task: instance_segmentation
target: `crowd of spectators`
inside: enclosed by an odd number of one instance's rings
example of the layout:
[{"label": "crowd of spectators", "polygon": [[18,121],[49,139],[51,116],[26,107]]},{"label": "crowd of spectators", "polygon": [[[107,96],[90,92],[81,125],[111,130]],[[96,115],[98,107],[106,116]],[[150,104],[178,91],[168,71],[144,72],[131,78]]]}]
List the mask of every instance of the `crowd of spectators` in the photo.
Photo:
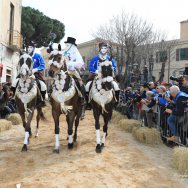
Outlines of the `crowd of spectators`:
[{"label": "crowd of spectators", "polygon": [[16,112],[16,108],[15,103],[13,98],[13,94],[11,90],[10,89],[10,84],[4,83],[5,84],[1,83],[0,84],[0,118],[4,118],[11,113],[15,113]]},{"label": "crowd of spectators", "polygon": [[120,99],[117,108],[120,111],[129,118],[135,118],[141,120],[144,126],[151,128],[154,127],[159,129],[163,137],[168,141],[179,142],[184,145],[188,145],[188,76],[184,75],[177,78],[171,77],[169,78],[171,79],[170,83],[162,82],[163,83],[155,82],[150,82],[139,85],[139,88],[136,89],[131,87],[128,87],[120,92]]}]

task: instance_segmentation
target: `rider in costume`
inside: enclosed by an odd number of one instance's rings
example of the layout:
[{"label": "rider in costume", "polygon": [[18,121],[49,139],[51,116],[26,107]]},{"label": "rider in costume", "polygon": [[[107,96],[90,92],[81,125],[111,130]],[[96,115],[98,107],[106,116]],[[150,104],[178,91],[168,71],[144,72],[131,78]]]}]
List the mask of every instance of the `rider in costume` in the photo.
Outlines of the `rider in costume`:
[{"label": "rider in costume", "polygon": [[63,52],[66,59],[67,66],[69,73],[75,77],[78,81],[79,85],[78,84],[79,90],[80,90],[82,95],[81,97],[82,101],[82,105],[86,104],[85,103],[85,88],[82,80],[79,73],[81,69],[85,69],[84,62],[81,55],[78,50],[77,48],[76,39],[68,36],[67,41],[65,41],[65,48]]},{"label": "rider in costume", "polygon": [[[116,71],[116,63],[114,59],[108,55],[108,44],[104,42],[100,42],[102,43],[99,43],[99,54],[93,57],[90,62],[89,67],[89,72],[93,75],[91,76],[98,74],[99,66],[100,68],[100,63],[105,61],[107,60],[112,62],[112,66],[114,74],[114,78],[115,77]],[[113,81],[113,84],[116,95],[116,97],[117,103],[119,100],[119,94],[120,90],[118,85],[117,82]]]}]

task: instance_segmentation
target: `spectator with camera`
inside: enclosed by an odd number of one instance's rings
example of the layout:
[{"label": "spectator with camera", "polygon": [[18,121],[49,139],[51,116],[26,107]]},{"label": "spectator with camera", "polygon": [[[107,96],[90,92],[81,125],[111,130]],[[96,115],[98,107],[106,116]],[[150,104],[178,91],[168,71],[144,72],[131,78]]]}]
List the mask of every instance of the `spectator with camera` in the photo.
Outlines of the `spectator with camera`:
[{"label": "spectator with camera", "polygon": [[180,118],[183,118],[184,114],[185,107],[188,105],[184,102],[188,100],[188,94],[185,93],[179,90],[181,89],[177,86],[173,85],[174,86],[170,87],[170,94],[173,98],[174,104],[175,105],[174,108],[171,108],[171,105],[168,105],[166,110],[165,111],[170,114],[170,115],[167,120],[169,128],[171,132],[172,136],[167,138],[167,140],[172,141],[178,141],[179,137],[178,130],[178,120],[179,122]]},{"label": "spectator with camera", "polygon": [[156,102],[154,98],[155,95],[154,94],[152,91],[147,91],[146,94],[146,99],[142,99],[141,102],[143,104],[142,109],[146,110],[145,111],[144,121],[145,125],[146,126],[150,128],[154,127],[153,120],[153,109],[152,109],[156,104]]},{"label": "spectator with camera", "polygon": [[157,86],[156,91],[157,89],[159,93],[158,96],[158,100],[159,112],[160,122],[159,122],[163,132],[163,135],[166,135],[166,128],[165,126],[166,122],[165,124],[166,118],[166,113],[165,115],[166,106],[168,102],[167,98],[171,97],[170,96],[170,94],[168,90],[167,91],[165,86]]},{"label": "spectator with camera", "polygon": [[178,86],[179,86],[180,91],[184,92],[188,94],[188,75],[181,75],[177,77],[177,78],[172,76],[171,75],[170,80],[174,81],[174,84]]}]

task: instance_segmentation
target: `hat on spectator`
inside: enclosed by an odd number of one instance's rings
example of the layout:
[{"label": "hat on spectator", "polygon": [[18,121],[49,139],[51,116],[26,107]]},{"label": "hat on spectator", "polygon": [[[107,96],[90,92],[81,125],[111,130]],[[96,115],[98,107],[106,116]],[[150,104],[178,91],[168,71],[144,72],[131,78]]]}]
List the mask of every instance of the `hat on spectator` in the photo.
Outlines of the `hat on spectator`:
[{"label": "hat on spectator", "polygon": [[167,85],[168,83],[164,81],[160,84],[163,85]]}]

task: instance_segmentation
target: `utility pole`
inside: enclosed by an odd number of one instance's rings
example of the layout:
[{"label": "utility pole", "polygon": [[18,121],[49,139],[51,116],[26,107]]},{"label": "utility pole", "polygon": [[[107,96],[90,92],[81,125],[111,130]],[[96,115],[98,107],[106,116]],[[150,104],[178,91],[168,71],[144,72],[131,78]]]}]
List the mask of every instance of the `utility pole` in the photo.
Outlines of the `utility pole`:
[{"label": "utility pole", "polygon": [[168,82],[169,84],[170,72],[170,55],[171,47],[169,45],[168,50]]}]

